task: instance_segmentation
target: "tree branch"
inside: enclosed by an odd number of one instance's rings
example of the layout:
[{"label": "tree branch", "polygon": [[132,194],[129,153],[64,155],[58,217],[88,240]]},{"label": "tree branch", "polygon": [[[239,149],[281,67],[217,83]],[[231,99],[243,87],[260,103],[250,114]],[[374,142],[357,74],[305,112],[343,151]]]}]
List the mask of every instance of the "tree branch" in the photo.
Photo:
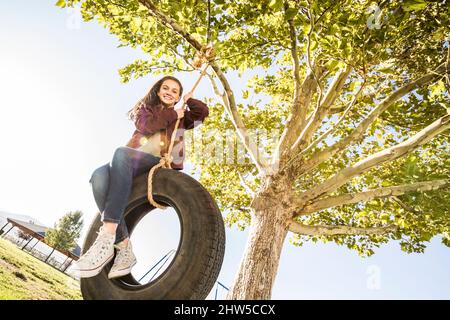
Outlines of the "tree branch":
[{"label": "tree branch", "polygon": [[346,110],[346,107],[341,105],[342,106],[336,106],[332,107],[329,111],[329,114],[333,114],[340,113]]},{"label": "tree branch", "polygon": [[289,227],[289,231],[303,235],[316,236],[348,235],[384,235],[396,231],[398,227],[394,225],[389,225],[381,227],[364,228],[358,227],[354,227],[342,225],[319,225],[313,226],[302,224],[292,220]]},{"label": "tree branch", "polygon": [[[296,91],[290,114],[275,150],[274,155],[274,161],[280,160],[280,165],[283,159],[287,159],[285,154],[289,153],[289,149],[297,137],[298,133],[302,130],[305,123],[308,108],[310,105],[313,94],[317,91],[317,84],[313,72],[309,71],[302,83],[300,89]],[[316,74],[322,75],[325,69],[321,67],[317,67]]]},{"label": "tree branch", "polygon": [[301,194],[301,198],[304,203],[320,197],[335,190],[339,187],[347,182],[355,176],[359,175],[371,168],[387,161],[391,161],[411,152],[432,139],[440,133],[450,128],[450,115],[445,115],[434,122],[413,136],[398,144],[376,153],[360,161],[353,165],[342,170],[315,188]]},{"label": "tree branch", "polygon": [[406,204],[402,201],[396,196],[392,196],[394,197],[391,197],[394,201],[398,203],[404,210],[409,211],[413,213],[418,214],[420,213],[420,211]]},{"label": "tree branch", "polygon": [[272,162],[279,162],[283,166],[283,161],[288,159],[289,149],[296,139],[298,132],[302,131],[306,123],[307,113],[312,97],[319,87],[321,96],[321,90],[319,79],[327,69],[311,61],[310,43],[313,27],[314,29],[314,17],[310,10],[310,29],[307,37],[308,41],[307,50],[307,75],[300,85],[300,72],[297,48],[297,37],[294,25],[292,19],[288,20],[289,26],[291,45],[291,53],[293,60],[295,85],[294,100],[292,105],[291,112],[288,118],[284,129],[274,152]]},{"label": "tree branch", "polygon": [[[436,180],[419,182],[411,184],[379,188],[363,192],[355,193],[351,193],[320,199],[308,205],[302,209],[301,214],[307,214],[333,207],[357,203],[363,201],[369,201],[376,198],[394,197],[411,192],[422,192],[435,190],[443,188],[448,188],[450,185],[450,179],[444,179],[440,180]],[[298,205],[304,203],[302,199],[298,199]]]},{"label": "tree branch", "polygon": [[[294,68],[293,72],[296,86],[296,96],[300,91],[301,84],[300,73],[300,67],[299,58],[297,50],[297,35],[293,21],[293,18],[292,18],[288,20],[289,28],[289,32],[291,44],[291,55],[293,60]],[[284,10],[287,10],[286,6]]]},{"label": "tree branch", "polygon": [[343,87],[346,80],[350,74],[352,69],[350,66],[346,66],[346,68],[340,71],[336,76],[333,82],[330,86],[328,90],[323,99],[314,111],[307,124],[297,139],[290,148],[291,152],[299,152],[310,140],[313,135],[317,129],[322,123],[322,121],[328,113],[329,109],[334,103],[341,91]]},{"label": "tree branch", "polygon": [[253,197],[255,196],[255,191],[251,189],[245,181],[244,177],[242,176],[241,172],[237,171],[237,173],[239,177],[242,187]]},{"label": "tree branch", "polygon": [[200,51],[202,47],[201,43],[199,42],[193,37],[176,22],[172,17],[168,16],[163,13],[154,5],[152,1],[148,0],[139,0],[140,3],[147,8],[152,15],[158,20],[167,26],[173,29],[174,32],[180,35],[192,46],[198,51]]},{"label": "tree branch", "polygon": [[394,103],[407,94],[418,88],[430,83],[443,76],[439,72],[445,71],[445,66],[443,63],[435,70],[439,73],[432,72],[400,88],[384,100],[375,108],[369,114],[355,129],[350,135],[335,143],[335,144],[328,148],[318,152],[312,158],[305,161],[296,161],[282,167],[280,171],[291,170],[298,175],[311,171],[319,165],[332,157],[337,153],[343,150],[348,146],[356,142],[360,141],[368,127],[387,109]]},{"label": "tree branch", "polygon": [[313,148],[322,141],[328,136],[336,131],[339,125],[347,115],[349,112],[353,107],[355,103],[358,99],[364,87],[364,84],[362,84],[352,100],[344,110],[343,109],[344,113],[342,115],[333,126],[332,126],[320,136],[308,145],[308,147],[304,149],[296,155],[293,159],[298,159],[300,158],[310,150]]},{"label": "tree branch", "polygon": [[234,95],[228,82],[225,76],[220,69],[214,62],[211,65],[222,84],[224,88],[225,97],[227,101],[228,108],[229,114],[231,121],[236,129],[237,133],[246,149],[261,175],[265,175],[271,172],[271,169],[266,165],[260,162],[257,156],[258,155],[257,144],[255,143],[250,143],[250,136],[247,129],[240,116],[237,110],[237,107]]},{"label": "tree branch", "polygon": [[[264,175],[271,171],[268,166],[260,162],[257,157],[258,151],[255,143],[250,143],[250,136],[238,112],[233,92],[229,83],[218,64],[214,61],[209,61],[209,64],[213,69],[223,86],[228,102],[229,110],[228,108],[230,118],[243,144],[257,168],[260,174]],[[163,13],[149,0],[139,0],[140,3],[146,7],[155,18],[165,25],[173,29],[175,33],[180,35],[193,47],[198,51],[200,51],[203,45],[193,37],[185,30],[172,18]]]}]

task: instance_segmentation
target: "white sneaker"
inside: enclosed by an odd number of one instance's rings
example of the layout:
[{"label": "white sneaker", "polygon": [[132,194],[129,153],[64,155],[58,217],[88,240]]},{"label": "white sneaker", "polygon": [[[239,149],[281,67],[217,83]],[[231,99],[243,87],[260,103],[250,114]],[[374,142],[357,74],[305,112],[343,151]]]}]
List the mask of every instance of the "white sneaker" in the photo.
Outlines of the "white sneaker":
[{"label": "white sneaker", "polygon": [[102,226],[98,232],[98,236],[95,241],[85,254],[83,254],[75,264],[72,270],[81,278],[85,278],[92,277],[98,275],[105,266],[113,259],[114,255],[114,250],[115,234],[112,234],[105,231]]},{"label": "white sneaker", "polygon": [[114,263],[107,277],[110,279],[121,277],[130,273],[133,266],[136,265],[137,261],[132,249],[131,241],[128,241],[128,246],[122,243],[114,245],[117,250],[116,259],[115,257]]}]

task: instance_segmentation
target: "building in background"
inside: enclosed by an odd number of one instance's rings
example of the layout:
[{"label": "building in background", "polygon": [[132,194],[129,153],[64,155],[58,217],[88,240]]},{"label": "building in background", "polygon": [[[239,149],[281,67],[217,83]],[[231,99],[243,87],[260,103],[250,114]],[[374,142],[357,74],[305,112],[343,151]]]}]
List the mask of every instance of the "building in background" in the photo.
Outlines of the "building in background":
[{"label": "building in background", "polygon": [[15,244],[23,250],[42,261],[43,261],[62,272],[66,272],[71,263],[79,258],[81,251],[79,244],[72,250],[63,252],[53,248],[44,242],[45,234],[48,228],[37,220],[29,216],[15,214],[4,212],[0,212],[0,236]]}]

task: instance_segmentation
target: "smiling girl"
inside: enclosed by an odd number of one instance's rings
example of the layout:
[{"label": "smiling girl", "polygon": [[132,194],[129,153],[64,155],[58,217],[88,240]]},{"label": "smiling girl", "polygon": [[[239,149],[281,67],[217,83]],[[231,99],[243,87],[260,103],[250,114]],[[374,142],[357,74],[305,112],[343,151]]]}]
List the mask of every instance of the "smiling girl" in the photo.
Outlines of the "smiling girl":
[{"label": "smiling girl", "polygon": [[108,275],[110,279],[120,277],[130,273],[136,262],[123,215],[130,195],[134,177],[147,172],[156,165],[168,150],[177,119],[180,119],[179,125],[171,155],[173,159],[171,163],[172,169],[183,170],[184,150],[184,143],[183,134],[185,129],[192,129],[202,123],[209,113],[208,107],[202,102],[193,98],[191,91],[182,97],[190,110],[174,109],[175,104],[181,99],[183,88],[177,77],[165,76],[154,84],[146,95],[127,113],[130,120],[134,122],[136,129],[126,146],[119,147],[115,150],[112,161],[96,169],[93,173],[89,181],[92,185],[95,200],[101,213],[101,219],[103,223],[93,244],[80,258],[73,269],[83,278],[96,276],[114,257],[115,248],[117,252],[113,265]]}]

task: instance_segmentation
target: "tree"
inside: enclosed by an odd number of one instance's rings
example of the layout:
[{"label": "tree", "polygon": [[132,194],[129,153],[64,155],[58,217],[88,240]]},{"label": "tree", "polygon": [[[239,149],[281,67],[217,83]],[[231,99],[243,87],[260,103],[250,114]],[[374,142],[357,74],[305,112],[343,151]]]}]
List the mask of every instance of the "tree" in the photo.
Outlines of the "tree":
[{"label": "tree", "polygon": [[69,212],[64,215],[56,224],[55,222],[54,228],[47,230],[45,235],[44,242],[53,248],[53,249],[45,261],[46,263],[55,250],[65,252],[73,250],[77,244],[76,242],[80,236],[83,224],[82,217],[82,212],[77,210],[78,211]]},{"label": "tree", "polygon": [[[293,233],[292,244],[300,246],[307,241],[331,241],[357,251],[361,256],[370,256],[383,242],[398,241],[402,250],[408,252],[422,252],[430,238],[441,235],[443,245],[450,246],[449,213],[449,143],[447,130],[450,126],[449,101],[449,71],[448,3],[423,0],[369,1],[264,0],[212,1],[173,0],[169,1],[134,0],[61,1],[56,4],[63,7],[81,4],[82,17],[87,21],[95,18],[120,40],[120,46],[138,47],[150,56],[148,61],[137,60],[118,71],[124,82],[147,75],[194,70],[191,58],[208,42],[213,40],[217,58],[209,62],[212,70],[208,76],[217,99],[210,101],[210,116],[201,129],[202,134],[214,129],[221,132],[234,131],[233,141],[243,148],[244,153],[235,155],[246,160],[229,163],[196,160],[202,167],[200,182],[212,193],[226,217],[227,224],[250,229],[246,251],[228,299],[269,299],[275,279],[283,243],[289,231]],[[244,88],[234,88],[228,77],[233,72],[255,74]],[[280,139],[260,139],[255,142],[250,134],[253,129],[280,130]],[[211,135],[203,139],[208,146],[218,135]],[[260,157],[261,149],[269,155],[268,162]]]}]

